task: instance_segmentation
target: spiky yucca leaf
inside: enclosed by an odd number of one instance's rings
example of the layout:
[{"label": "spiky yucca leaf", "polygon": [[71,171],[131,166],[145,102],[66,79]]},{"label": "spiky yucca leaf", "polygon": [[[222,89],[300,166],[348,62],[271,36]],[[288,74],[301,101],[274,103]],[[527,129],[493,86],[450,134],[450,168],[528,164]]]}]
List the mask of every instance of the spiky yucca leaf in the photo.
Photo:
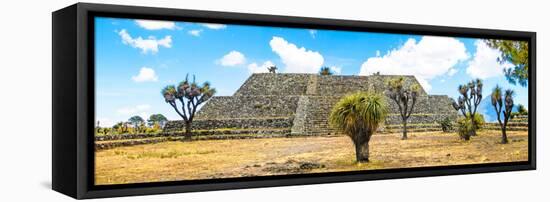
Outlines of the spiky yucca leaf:
[{"label": "spiky yucca leaf", "polygon": [[491,95],[491,101],[493,105],[500,104],[497,106],[502,106],[502,90],[500,86],[496,85]]},{"label": "spiky yucca leaf", "polygon": [[170,102],[174,101],[176,97],[177,91],[174,85],[169,85],[167,86],[161,90],[161,93],[165,99],[166,102]]},{"label": "spiky yucca leaf", "polygon": [[346,134],[352,137],[362,130],[373,132],[378,128],[379,124],[383,122],[388,112],[387,104],[384,96],[378,93],[364,92],[359,92],[344,97],[333,107],[329,119],[331,125],[341,130]]}]

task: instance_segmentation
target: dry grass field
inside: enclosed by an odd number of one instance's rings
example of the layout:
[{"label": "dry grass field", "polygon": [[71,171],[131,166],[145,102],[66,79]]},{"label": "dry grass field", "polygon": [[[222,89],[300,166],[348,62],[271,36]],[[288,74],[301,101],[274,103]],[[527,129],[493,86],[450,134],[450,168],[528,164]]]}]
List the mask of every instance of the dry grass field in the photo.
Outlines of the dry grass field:
[{"label": "dry grass field", "polygon": [[347,136],[323,137],[270,138],[262,139],[227,140],[210,140],[186,142],[176,141],[116,148],[96,152],[95,176],[97,185],[183,180],[253,176],[294,174],[303,173],[380,169],[448,165],[471,164],[499,162],[527,161],[528,157],[528,139],[527,132],[509,132],[510,143],[505,145],[499,143],[500,137],[499,131],[481,131],[478,136],[473,137],[469,142],[461,141],[455,133],[428,132],[424,133],[410,133],[409,140],[402,141],[399,134],[378,134],[374,136],[370,144],[371,151],[370,156],[371,162],[359,164],[355,162],[354,146]]}]

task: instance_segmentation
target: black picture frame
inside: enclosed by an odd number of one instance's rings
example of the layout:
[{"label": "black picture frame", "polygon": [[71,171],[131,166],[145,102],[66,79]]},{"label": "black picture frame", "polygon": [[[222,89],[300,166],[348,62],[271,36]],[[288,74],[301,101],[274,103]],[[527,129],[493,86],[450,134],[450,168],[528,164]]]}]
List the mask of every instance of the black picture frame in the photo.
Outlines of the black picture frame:
[{"label": "black picture frame", "polygon": [[[220,12],[98,4],[80,3],[53,12],[52,17],[52,76],[52,113],[52,189],[77,199],[186,192],[312,184],[418,177],[528,170],[536,170],[536,32],[530,32],[421,25],[297,17]],[[529,41],[529,100],[528,133],[529,159],[525,162],[502,163],[395,169],[294,175],[254,177],[246,178],[219,179],[110,185],[94,185],[94,78],[94,20],[95,16],[218,23],[308,28],[427,35],[507,39]]]}]

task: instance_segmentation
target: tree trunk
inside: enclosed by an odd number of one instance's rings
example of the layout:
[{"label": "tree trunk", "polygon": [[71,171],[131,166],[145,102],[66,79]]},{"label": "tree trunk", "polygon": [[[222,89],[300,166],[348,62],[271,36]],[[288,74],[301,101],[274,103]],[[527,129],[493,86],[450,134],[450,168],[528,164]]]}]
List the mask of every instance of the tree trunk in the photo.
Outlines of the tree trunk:
[{"label": "tree trunk", "polygon": [[191,124],[190,122],[186,122],[185,125],[185,134],[184,136],[185,140],[191,140],[192,136]]},{"label": "tree trunk", "polygon": [[407,135],[407,120],[404,119],[402,122],[403,128],[402,138],[400,139],[405,140],[408,138]]},{"label": "tree trunk", "polygon": [[502,134],[502,138],[501,143],[503,144],[507,144],[508,142],[506,131],[506,126],[505,126],[501,128]]},{"label": "tree trunk", "polygon": [[365,134],[360,134],[355,143],[356,157],[356,161],[359,162],[368,162],[369,160],[369,138],[366,137]]},{"label": "tree trunk", "polygon": [[476,130],[478,129],[475,122],[475,116],[471,116],[471,119],[472,129],[469,135],[470,136],[476,136],[477,134],[476,135]]}]

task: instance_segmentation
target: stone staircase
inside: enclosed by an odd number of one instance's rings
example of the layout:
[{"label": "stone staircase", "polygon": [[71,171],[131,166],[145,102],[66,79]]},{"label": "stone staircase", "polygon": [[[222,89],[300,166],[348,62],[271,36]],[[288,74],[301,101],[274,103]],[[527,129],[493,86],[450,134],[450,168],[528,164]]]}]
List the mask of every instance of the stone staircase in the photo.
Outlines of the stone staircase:
[{"label": "stone staircase", "polygon": [[334,135],[337,131],[330,127],[328,118],[329,118],[333,105],[341,98],[337,97],[329,97],[313,96],[310,97],[309,110],[307,115],[308,119],[306,119],[306,130],[308,135]]},{"label": "stone staircase", "polygon": [[333,105],[339,100],[339,97],[315,96],[303,96],[300,100],[294,120],[291,135],[334,135],[336,132],[336,130],[330,127],[328,119]]}]

